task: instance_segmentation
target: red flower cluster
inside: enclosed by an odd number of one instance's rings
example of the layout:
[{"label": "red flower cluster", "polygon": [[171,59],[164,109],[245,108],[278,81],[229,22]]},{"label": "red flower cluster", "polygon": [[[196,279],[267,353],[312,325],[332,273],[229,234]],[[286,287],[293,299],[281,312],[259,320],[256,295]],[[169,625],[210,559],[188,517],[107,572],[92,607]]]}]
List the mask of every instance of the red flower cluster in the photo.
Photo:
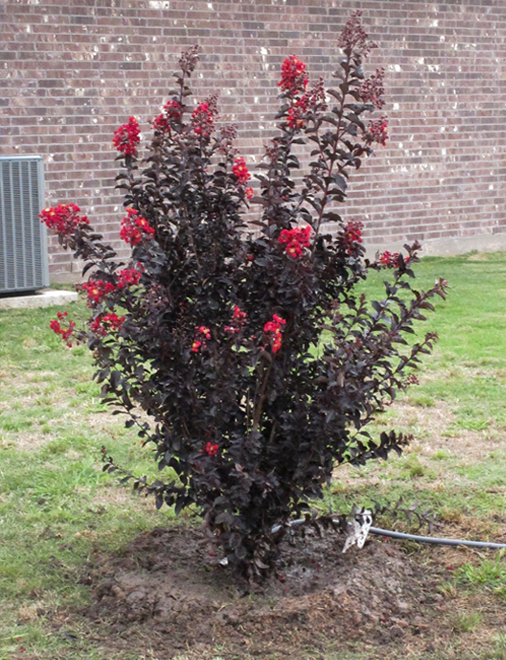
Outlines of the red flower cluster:
[{"label": "red flower cluster", "polygon": [[247,317],[246,313],[244,312],[236,305],[234,308],[231,324],[230,326],[225,326],[224,330],[228,333],[235,334],[239,332],[245,324]]},{"label": "red flower cluster", "polygon": [[305,228],[295,228],[290,230],[284,229],[281,231],[278,242],[282,244],[286,244],[285,250],[288,256],[293,258],[297,258],[301,256],[303,252],[303,247],[309,247],[309,240],[311,233],[311,228],[308,224]]},{"label": "red flower cluster", "polygon": [[245,185],[247,181],[251,178],[251,174],[249,172],[244,158],[239,157],[234,160],[234,164],[232,168],[232,173],[237,177],[239,185]]},{"label": "red flower cluster", "polygon": [[341,245],[345,248],[349,255],[352,253],[355,245],[362,242],[362,235],[363,223],[356,221],[350,221],[346,226],[343,233],[340,238]]},{"label": "red flower cluster", "polygon": [[419,384],[419,380],[417,376],[412,373],[407,376],[407,377],[403,383],[407,386]]},{"label": "red flower cluster", "polygon": [[134,268],[127,268],[119,272],[119,276],[117,288],[119,289],[123,288],[127,288],[134,285],[138,284],[142,273]]},{"label": "red flower cluster", "polygon": [[318,110],[323,111],[327,108],[324,84],[321,77],[317,82],[313,84],[309,93],[305,93],[288,109],[287,116],[287,123],[291,129],[300,129],[304,127],[306,122],[304,115],[310,111],[314,112]]},{"label": "red flower cluster", "polygon": [[236,305],[234,308],[233,318],[236,323],[242,325],[246,322],[247,315]]},{"label": "red flower cluster", "polygon": [[163,133],[169,133],[174,123],[180,122],[182,117],[182,109],[180,103],[175,100],[170,100],[164,105],[162,114],[161,114],[153,120],[153,128]]},{"label": "red flower cluster", "polygon": [[[389,251],[385,251],[384,253],[380,255],[380,261],[385,267],[390,268],[398,268],[400,264],[400,253],[390,253]],[[408,263],[410,259],[409,256],[403,258],[404,263]]]},{"label": "red flower cluster", "polygon": [[143,238],[151,237],[156,231],[152,228],[144,217],[140,216],[138,211],[131,208],[126,208],[127,214],[123,219],[121,225],[120,238],[132,246],[134,246],[140,242]]},{"label": "red flower cluster", "polygon": [[323,79],[321,76],[317,81],[313,83],[309,93],[309,105],[312,110],[326,110],[328,106],[326,102],[326,93]]},{"label": "red flower cluster", "polygon": [[366,142],[371,143],[375,142],[382,144],[384,147],[388,138],[388,121],[386,117],[383,116],[378,120],[370,122],[366,132],[364,135]]},{"label": "red flower cluster", "polygon": [[282,340],[282,335],[281,330],[282,326],[286,324],[286,321],[274,313],[272,321],[267,322],[264,326],[264,332],[269,335],[272,347],[272,352],[275,353],[281,348]]},{"label": "red flower cluster", "polygon": [[305,124],[304,116],[307,111],[308,107],[309,98],[305,93],[301,98],[296,101],[294,105],[289,108],[287,114],[287,123],[290,128],[297,129],[303,128]]},{"label": "red flower cluster", "polygon": [[206,446],[206,452],[209,456],[213,456],[216,455],[219,449],[219,445],[208,442]]},{"label": "red flower cluster", "polygon": [[305,76],[305,71],[306,67],[305,63],[301,62],[296,56],[292,55],[284,60],[282,67],[282,75],[281,80],[278,84],[282,90],[294,95],[305,90],[308,80]]},{"label": "red flower cluster", "polygon": [[52,320],[50,323],[50,328],[57,334],[61,335],[62,339],[67,343],[67,346],[71,347],[72,345],[70,341],[77,323],[70,321],[67,330],[62,327],[60,322],[62,322],[64,318],[68,316],[68,312],[58,312],[57,314],[58,320]]},{"label": "red flower cluster", "polygon": [[214,116],[213,109],[208,101],[199,104],[192,114],[193,129],[196,135],[201,135],[205,138],[210,136],[214,128]]},{"label": "red flower cluster", "polygon": [[138,121],[134,116],[129,117],[129,121],[121,126],[116,130],[112,141],[117,150],[127,155],[136,155],[136,148],[140,141],[140,131]]},{"label": "red flower cluster", "polygon": [[52,229],[59,233],[70,234],[74,231],[77,226],[90,224],[87,216],[79,216],[80,208],[74,204],[60,204],[55,207],[48,207],[40,212],[39,216],[49,229]]},{"label": "red flower cluster", "polygon": [[171,127],[169,122],[163,113],[155,118],[152,122],[152,125],[155,130],[164,133],[170,133]]},{"label": "red flower cluster", "polygon": [[96,317],[90,326],[91,331],[99,335],[104,336],[110,331],[119,331],[125,320],[125,316],[118,317],[115,313],[109,313],[103,316],[100,315]]},{"label": "red flower cluster", "polygon": [[363,81],[359,89],[359,98],[365,103],[372,103],[376,109],[381,109],[385,103],[383,96],[384,92],[384,88],[383,81],[385,73],[383,68],[376,69],[376,73],[369,78]]},{"label": "red flower cluster", "polygon": [[306,122],[304,115],[310,111],[323,111],[327,108],[324,84],[321,77],[317,82],[313,84],[309,93],[305,93],[288,109],[287,116],[287,123],[291,129],[300,129],[304,127]]},{"label": "red flower cluster", "polygon": [[252,198],[254,194],[254,192],[253,188],[249,187],[247,187],[244,192],[245,194],[245,196],[248,200]]},{"label": "red flower cluster", "polygon": [[362,243],[362,233],[363,223],[355,221],[351,221],[347,224],[345,232],[348,238],[351,242],[355,242]]},{"label": "red flower cluster", "polygon": [[111,283],[103,280],[92,280],[87,283],[82,284],[82,289],[86,291],[88,296],[88,306],[90,307],[100,303],[107,294],[115,290],[116,287]]},{"label": "red flower cluster", "polygon": [[210,329],[204,326],[199,326],[201,327],[196,327],[196,337],[192,345],[191,350],[192,352],[196,353],[200,351],[200,349],[206,346],[206,340],[210,338],[211,334]]}]

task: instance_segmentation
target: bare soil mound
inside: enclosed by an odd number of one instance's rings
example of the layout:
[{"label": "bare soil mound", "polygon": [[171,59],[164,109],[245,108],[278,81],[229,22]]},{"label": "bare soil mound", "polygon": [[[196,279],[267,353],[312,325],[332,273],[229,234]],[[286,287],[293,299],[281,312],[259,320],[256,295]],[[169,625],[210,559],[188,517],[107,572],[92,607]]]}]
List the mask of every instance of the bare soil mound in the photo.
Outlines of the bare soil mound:
[{"label": "bare soil mound", "polygon": [[400,546],[377,537],[371,539],[362,550],[352,549],[342,555],[343,538],[330,531],[320,538],[312,531],[282,543],[279,567],[275,575],[253,590],[241,584],[211,555],[201,530],[179,525],[169,529],[157,528],[136,538],[121,557],[109,558],[87,567],[82,580],[94,586],[95,601],[85,614],[95,622],[107,623],[109,644],[117,651],[123,646],[138,647],[139,636],[149,641],[152,657],[162,660],[178,657],[189,658],[288,658],[304,660],[328,656],[338,657],[347,650],[355,649],[365,653],[374,647],[374,658],[404,657],[411,646],[432,653],[430,630],[446,611],[443,598],[436,590],[442,576],[406,554]]}]

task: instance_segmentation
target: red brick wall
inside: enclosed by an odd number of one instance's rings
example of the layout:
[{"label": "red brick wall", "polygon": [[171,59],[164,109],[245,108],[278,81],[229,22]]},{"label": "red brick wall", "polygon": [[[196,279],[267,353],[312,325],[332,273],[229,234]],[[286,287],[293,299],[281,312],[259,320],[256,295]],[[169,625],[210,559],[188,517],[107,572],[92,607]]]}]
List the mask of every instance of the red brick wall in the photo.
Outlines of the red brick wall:
[{"label": "red brick wall", "polygon": [[[122,202],[113,189],[116,170],[111,140],[114,130],[132,114],[138,117],[144,133],[166,99],[177,56],[182,48],[199,42],[204,53],[194,83],[199,98],[219,90],[222,119],[239,124],[240,146],[249,163],[258,162],[272,128],[280,66],[286,55],[296,54],[307,63],[312,78],[322,74],[328,81],[337,64],[336,39],[343,24],[353,9],[363,8],[366,28],[380,47],[371,57],[370,69],[383,64],[387,71],[387,111],[390,118],[390,141],[351,183],[345,214],[365,220],[369,242],[377,244],[417,238],[426,240],[506,232],[505,193],[505,124],[506,80],[503,73],[506,50],[506,3],[502,0],[472,0],[437,2],[374,0],[359,2],[341,0],[8,0],[0,5],[0,154],[43,154],[48,204],[73,201],[81,207],[109,240],[117,241]],[[52,241],[49,249],[53,278],[71,271],[70,258]]]}]

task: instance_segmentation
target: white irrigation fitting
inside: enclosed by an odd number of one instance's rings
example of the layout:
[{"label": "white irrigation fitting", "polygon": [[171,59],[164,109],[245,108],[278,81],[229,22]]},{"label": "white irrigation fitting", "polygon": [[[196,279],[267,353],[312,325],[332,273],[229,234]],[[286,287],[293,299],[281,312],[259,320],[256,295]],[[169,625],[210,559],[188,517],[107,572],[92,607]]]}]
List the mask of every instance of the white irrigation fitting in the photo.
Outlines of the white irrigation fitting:
[{"label": "white irrigation fitting", "polygon": [[[362,513],[357,515],[353,520],[347,523],[348,532],[342,552],[345,553],[351,546],[356,544],[359,549],[363,547],[365,543],[372,524],[372,512],[366,509]],[[287,522],[287,527],[296,527],[306,522],[305,518]],[[274,534],[280,530],[282,526],[280,525],[276,525],[271,529],[271,533]],[[358,517],[362,518],[362,525],[357,519]],[[336,520],[333,520],[333,522],[340,523]]]}]

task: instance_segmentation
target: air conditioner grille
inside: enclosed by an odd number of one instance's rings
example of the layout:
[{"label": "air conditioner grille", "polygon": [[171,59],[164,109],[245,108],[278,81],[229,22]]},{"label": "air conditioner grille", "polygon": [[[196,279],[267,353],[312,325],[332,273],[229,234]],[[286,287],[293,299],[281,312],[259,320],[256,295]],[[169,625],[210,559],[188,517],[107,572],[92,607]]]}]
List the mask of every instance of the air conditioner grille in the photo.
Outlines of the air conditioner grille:
[{"label": "air conditioner grille", "polygon": [[0,157],[0,294],[34,290],[48,285],[48,271],[45,227],[41,224],[38,214],[44,203],[43,178],[43,163],[40,157]]}]

